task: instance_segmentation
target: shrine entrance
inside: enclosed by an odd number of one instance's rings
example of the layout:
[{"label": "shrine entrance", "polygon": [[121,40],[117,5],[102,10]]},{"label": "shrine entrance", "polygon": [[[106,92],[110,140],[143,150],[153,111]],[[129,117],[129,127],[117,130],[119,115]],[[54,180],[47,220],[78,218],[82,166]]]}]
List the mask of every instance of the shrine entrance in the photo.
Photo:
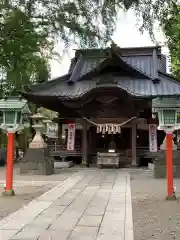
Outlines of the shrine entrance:
[{"label": "shrine entrance", "polygon": [[[82,49],[76,50],[75,56],[72,60],[68,73],[60,77],[48,82],[31,86],[21,93],[27,100],[45,108],[50,109],[58,113],[57,121],[58,125],[58,138],[56,144],[53,145],[53,154],[61,159],[65,162],[70,158],[81,158],[83,165],[89,165],[92,163],[98,163],[98,157],[107,157],[107,162],[109,162],[109,156],[118,157],[120,163],[125,163],[124,166],[129,164],[133,166],[139,164],[139,160],[154,158],[154,152],[157,152],[157,145],[161,144],[157,138],[156,127],[150,128],[150,126],[159,124],[152,118],[152,99],[158,97],[179,95],[180,89],[180,83],[167,75],[164,66],[164,58],[159,47],[145,48],[137,48],[123,49],[118,47],[110,46],[109,48],[103,49]],[[66,125],[66,134],[62,131],[63,125]],[[148,135],[151,142],[148,142]],[[73,128],[67,127],[71,125]],[[79,125],[81,126],[78,130]]]},{"label": "shrine entrance", "polygon": [[121,132],[114,135],[105,133],[107,134],[96,133],[98,136],[97,150],[100,151],[98,150],[104,151],[108,151],[108,149],[113,148],[117,151],[120,152],[118,151],[129,149],[131,148],[131,129],[129,128],[123,128]]},{"label": "shrine entrance", "polygon": [[[121,133],[111,134],[106,133],[102,134],[103,133],[97,133],[97,131],[95,127],[90,127],[88,132],[89,140],[90,140],[88,144],[89,159],[91,164],[97,164],[97,153],[108,153],[109,151],[113,151],[120,154],[122,163],[126,160],[126,162],[126,163],[131,162],[132,155],[131,154],[131,150],[132,146],[131,141],[132,143],[131,129],[130,127],[126,127],[122,128]],[[125,160],[125,157],[128,153],[129,155],[129,162],[127,158],[127,156]]]}]

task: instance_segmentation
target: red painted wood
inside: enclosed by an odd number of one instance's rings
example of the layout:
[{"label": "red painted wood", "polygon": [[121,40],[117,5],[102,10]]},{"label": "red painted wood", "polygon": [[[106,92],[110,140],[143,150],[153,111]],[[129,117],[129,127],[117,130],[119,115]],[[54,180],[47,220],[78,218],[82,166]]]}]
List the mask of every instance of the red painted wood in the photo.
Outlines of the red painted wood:
[{"label": "red painted wood", "polygon": [[173,187],[173,168],[172,151],[172,133],[166,133],[166,165],[167,163],[166,167],[167,181],[167,185],[168,197],[173,195],[174,190]]},{"label": "red painted wood", "polygon": [[13,188],[13,170],[14,154],[14,133],[9,132],[8,135],[8,143],[7,154],[7,158],[6,175],[6,190],[12,190]]}]

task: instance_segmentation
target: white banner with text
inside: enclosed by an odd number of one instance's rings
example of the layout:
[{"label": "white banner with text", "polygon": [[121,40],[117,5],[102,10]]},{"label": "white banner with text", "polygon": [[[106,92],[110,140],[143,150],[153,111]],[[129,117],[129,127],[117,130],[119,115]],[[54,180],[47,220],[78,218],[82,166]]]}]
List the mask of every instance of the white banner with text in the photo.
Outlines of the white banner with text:
[{"label": "white banner with text", "polygon": [[155,124],[149,124],[149,151],[152,152],[157,152],[158,148],[157,150],[157,125]]},{"label": "white banner with text", "polygon": [[68,126],[68,133],[67,146],[67,150],[72,150],[72,151],[74,150],[75,142],[75,132],[76,128],[74,123],[69,123]]},{"label": "white banner with text", "polygon": [[51,138],[58,138],[58,124],[56,123],[51,122],[53,123],[47,123],[47,131],[46,135]]}]

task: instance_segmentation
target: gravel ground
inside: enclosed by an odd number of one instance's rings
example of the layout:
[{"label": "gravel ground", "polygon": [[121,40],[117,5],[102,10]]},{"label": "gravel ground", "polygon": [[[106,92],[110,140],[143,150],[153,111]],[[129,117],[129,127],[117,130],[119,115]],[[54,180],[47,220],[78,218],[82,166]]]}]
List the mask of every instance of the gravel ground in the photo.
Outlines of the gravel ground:
[{"label": "gravel ground", "polygon": [[133,212],[134,232],[135,240],[180,240],[180,179],[175,181],[177,201],[169,201],[165,200],[166,194],[166,181],[162,179],[154,179],[152,173],[146,170],[132,170],[131,173],[131,181],[132,203]]},{"label": "gravel ground", "polygon": [[[19,181],[60,181],[64,180],[68,177],[70,177],[73,173],[77,172],[78,169],[74,168],[64,169],[55,169],[55,173],[52,175],[46,175],[48,176],[42,175],[20,175],[19,172],[19,164],[15,164],[14,167],[14,181],[18,180]],[[5,180],[6,172],[6,168],[4,167],[0,167],[0,183],[3,180]]]}]

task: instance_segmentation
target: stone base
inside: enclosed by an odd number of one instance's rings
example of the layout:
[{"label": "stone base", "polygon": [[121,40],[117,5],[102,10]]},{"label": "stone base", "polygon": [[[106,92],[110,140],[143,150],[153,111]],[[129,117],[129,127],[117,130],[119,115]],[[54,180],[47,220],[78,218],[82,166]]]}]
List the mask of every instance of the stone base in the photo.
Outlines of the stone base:
[{"label": "stone base", "polygon": [[[160,151],[157,159],[155,159],[154,164],[154,177],[157,178],[166,178],[166,151]],[[176,178],[180,178],[180,150],[174,150],[173,153],[173,176]]]},{"label": "stone base", "polygon": [[32,149],[34,148],[28,148],[20,164],[20,174],[42,175],[50,175],[54,173],[54,162],[52,156],[51,158],[49,152],[48,148],[38,148]]},{"label": "stone base", "polygon": [[15,196],[15,194],[14,190],[5,190],[2,194],[2,196]]},{"label": "stone base", "polygon": [[132,168],[137,168],[138,167],[137,163],[133,161],[132,164],[130,164],[128,165]]},{"label": "stone base", "polygon": [[172,201],[177,199],[175,194],[171,195],[173,196],[168,196],[167,195],[166,200]]},{"label": "stone base", "polygon": [[149,170],[153,170],[154,172],[154,164],[152,163],[148,163],[148,168]]},{"label": "stone base", "polygon": [[108,152],[109,153],[102,153],[98,152],[97,155],[97,165],[98,167],[102,167],[104,165],[110,166],[114,166],[119,167],[120,163],[119,165],[120,159],[120,153],[114,153],[116,152],[112,153]]},{"label": "stone base", "polygon": [[66,161],[62,162],[60,161],[58,162],[54,162],[54,168],[69,168],[73,166],[73,162],[72,161],[68,161],[64,162]]}]

